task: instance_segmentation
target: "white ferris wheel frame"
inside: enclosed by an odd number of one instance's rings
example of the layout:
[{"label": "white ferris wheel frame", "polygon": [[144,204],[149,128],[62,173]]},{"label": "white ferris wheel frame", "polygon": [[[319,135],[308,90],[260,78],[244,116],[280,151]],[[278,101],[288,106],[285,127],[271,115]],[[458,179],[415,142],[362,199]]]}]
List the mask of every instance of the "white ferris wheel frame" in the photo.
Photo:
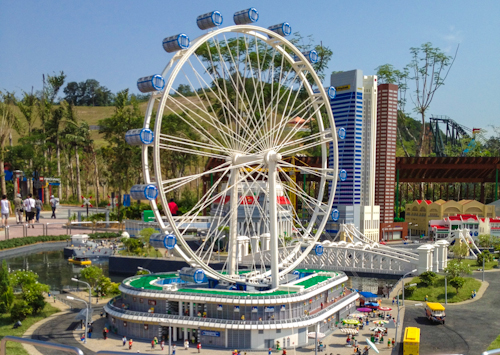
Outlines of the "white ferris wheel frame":
[{"label": "white ferris wheel frame", "polygon": [[[160,151],[159,145],[161,124],[164,108],[174,81],[186,62],[202,44],[218,35],[231,32],[254,36],[266,43],[282,54],[300,78],[309,96],[320,96],[324,104],[329,102],[329,98],[319,78],[311,64],[301,52],[289,41],[275,32],[258,26],[248,25],[234,25],[214,30],[202,35],[193,40],[189,48],[177,52],[171,59],[161,74],[164,79],[170,71],[169,77],[165,84],[164,90],[152,94],[147,106],[143,128],[150,129],[151,116],[156,102],[160,98],[154,127],[153,158],[155,179],[152,179],[149,168],[148,151],[151,146],[142,145],[143,176],[146,184],[157,184],[160,199],[163,206],[168,206],[167,198],[161,186]],[[331,211],[338,178],[338,150],[337,133],[332,111],[327,108],[326,113],[329,121],[330,129],[325,130],[318,107],[318,102],[312,101],[320,132],[330,133],[333,146],[333,167],[328,169],[329,148],[325,142],[321,142],[322,160],[321,158],[322,169],[332,171],[329,175],[323,174],[320,179],[318,197],[324,196],[326,186],[330,182],[330,191],[326,211],[319,212],[319,206],[315,207],[310,221],[316,221],[318,216],[322,215],[321,221],[314,236],[306,240],[309,244],[300,257],[295,258],[302,245],[297,242],[291,253],[277,265],[278,249],[270,250],[272,266],[270,270],[250,280],[237,279],[233,276],[222,274],[213,269],[200,258],[188,245],[181,235],[169,210],[165,208],[165,215],[171,228],[177,237],[176,251],[190,266],[202,268],[209,277],[230,283],[240,282],[254,285],[258,284],[257,279],[271,278],[273,288],[277,286],[281,277],[290,272],[304,259],[315,246],[327,222]],[[156,202],[153,199],[150,203],[160,228],[164,232],[171,232],[164,223]],[[311,76],[317,88],[314,92],[306,77],[306,73]],[[297,61],[287,52],[282,47],[283,43],[297,57]],[[307,230],[307,235],[312,235],[313,223],[309,223]],[[243,158],[244,164],[253,160]]]}]

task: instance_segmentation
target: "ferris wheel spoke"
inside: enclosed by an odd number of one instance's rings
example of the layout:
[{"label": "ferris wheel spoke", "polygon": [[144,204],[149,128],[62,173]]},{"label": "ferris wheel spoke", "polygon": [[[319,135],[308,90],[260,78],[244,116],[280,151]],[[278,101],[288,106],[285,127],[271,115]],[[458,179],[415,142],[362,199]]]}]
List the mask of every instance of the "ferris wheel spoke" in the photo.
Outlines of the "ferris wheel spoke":
[{"label": "ferris wheel spoke", "polygon": [[[194,130],[205,138],[213,144],[220,147],[222,149],[224,149],[223,145],[219,142],[212,135],[200,122],[195,119],[195,117],[201,121],[207,124],[217,130],[220,130],[220,128],[214,125],[197,112],[192,109],[175,98],[171,97],[169,99],[179,108],[182,110],[186,117],[180,114],[175,110],[172,107],[168,106],[168,109]],[[189,120],[185,117],[192,118]]]},{"label": "ferris wheel spoke", "polygon": [[[260,140],[268,140],[268,147],[271,148],[275,146],[275,137],[280,135],[281,126],[285,127],[288,122],[285,118],[287,116],[285,111],[281,115],[281,120],[278,119],[279,114],[278,110],[280,104],[284,98],[288,95],[286,101],[285,106],[288,105],[291,96],[294,91],[292,86],[288,87],[280,97],[280,92],[281,84],[278,88],[277,94],[278,98],[276,102],[274,113],[272,110],[272,100],[270,104],[271,112],[271,122],[269,130],[267,132]],[[295,73],[295,77],[299,74]]]},{"label": "ferris wheel spoke", "polygon": [[[194,104],[197,109],[196,111],[201,111],[203,115],[197,115],[204,117],[203,122],[214,129],[218,132],[223,129],[221,122],[215,118],[216,114],[211,104],[209,106],[211,110],[210,112],[203,101],[209,101],[209,98],[206,92],[204,87],[201,83],[197,74],[194,75],[198,80],[199,84],[204,95],[204,98],[200,97],[198,91],[191,82],[190,78],[188,77],[183,68],[182,67],[182,72],[185,78],[188,82],[197,98],[200,105],[197,104],[191,100],[189,101]],[[222,142],[217,141],[214,136],[210,141],[214,144],[222,146],[229,147],[230,145],[225,135],[221,134],[218,136],[221,138]],[[177,90],[175,91],[178,95],[186,99],[188,99],[181,93]],[[195,68],[191,67],[193,70]]]},{"label": "ferris wheel spoke", "polygon": [[[213,81],[213,85],[217,88],[219,95],[212,89],[208,86],[211,92],[221,105],[223,115],[226,123],[221,122],[226,129],[227,130],[221,130],[226,133],[230,139],[232,148],[238,149],[240,142],[236,142],[235,136],[239,135],[239,132],[235,131],[234,130],[231,124],[231,119],[237,119],[235,112],[234,105],[231,110],[230,108],[232,105],[230,99],[226,94],[220,87],[218,83],[216,78],[212,77],[207,68],[205,68],[205,72],[211,77]],[[239,137],[246,145],[250,143],[243,138]],[[202,61],[197,57],[197,58],[201,65],[203,65]],[[224,81],[224,77],[220,79]],[[203,81],[205,80],[200,76]]]},{"label": "ferris wheel spoke", "polygon": [[[229,74],[233,73],[235,75],[228,75],[234,89],[236,96],[236,106],[237,112],[236,116],[240,119],[236,122],[241,130],[245,133],[246,137],[253,137],[255,134],[254,127],[251,127],[243,117],[243,112],[239,110],[239,106],[241,105],[245,112],[246,116],[250,118],[248,122],[252,122],[251,118],[255,118],[255,112],[248,96],[245,84],[240,74],[240,70],[234,59],[231,49],[227,40],[224,35],[226,45],[234,70],[226,68],[232,64],[223,60],[223,64]],[[236,77],[236,83],[233,77]],[[218,47],[220,49],[220,42]],[[248,58],[248,55],[244,57]],[[239,89],[241,84],[241,90]],[[242,91],[244,95],[241,94]]]},{"label": "ferris wheel spoke", "polygon": [[314,198],[309,195],[298,186],[296,182],[294,182],[288,175],[284,175],[288,178],[286,180],[289,182],[290,186],[283,184],[284,188],[290,191],[290,192],[299,196],[311,211],[317,210],[321,215],[325,215],[328,210],[328,206],[320,200]]},{"label": "ferris wheel spoke", "polygon": [[232,151],[227,149],[227,148],[215,145],[192,140],[192,139],[185,138],[178,136],[174,136],[162,133],[160,136],[160,142],[163,142],[178,145],[181,147],[187,146],[193,149],[207,149],[217,154],[231,153]]},{"label": "ferris wheel spoke", "polygon": [[[322,103],[318,105],[317,102],[320,98],[314,98],[310,100],[306,100],[299,105],[295,110],[290,112],[287,116],[288,118],[304,116],[305,115],[309,117],[299,124],[297,121],[284,138],[282,138],[287,123],[286,120],[283,120],[278,128],[278,132],[275,136],[275,144],[280,145],[285,143],[289,140],[293,138],[294,135],[302,131],[306,124],[311,124],[313,119],[323,106]],[[315,106],[316,106],[314,111],[311,113],[308,111]],[[279,142],[280,138],[282,142]]]},{"label": "ferris wheel spoke", "polygon": [[165,194],[169,193],[175,190],[181,188],[187,184],[207,175],[218,173],[224,174],[231,170],[230,162],[226,162],[218,166],[209,170],[198,174],[190,175],[172,179],[164,180],[160,183],[161,188],[162,187]]},{"label": "ferris wheel spoke", "polygon": [[331,133],[326,131],[323,131],[315,133],[308,135],[306,135],[300,138],[293,140],[289,140],[288,142],[281,144],[277,149],[279,150],[277,151],[282,150],[286,148],[290,148],[297,145],[309,144],[315,142],[319,143],[318,144],[318,145],[323,143],[327,141],[331,141]]},{"label": "ferris wheel spoke", "polygon": [[[313,148],[318,146],[320,144],[317,142],[313,142],[308,144],[294,148],[284,151],[280,151],[280,153],[284,156],[290,156],[300,152],[305,151],[308,149]],[[332,141],[328,139],[326,139],[323,141],[319,143],[326,143]]]},{"label": "ferris wheel spoke", "polygon": [[325,168],[319,168],[307,166],[297,165],[292,164],[283,160],[278,161],[278,166],[281,167],[296,169],[307,174],[308,174],[319,177],[328,177],[332,178],[335,174],[335,169]]},{"label": "ferris wheel spoke", "polygon": [[158,143],[159,148],[171,151],[176,151],[180,153],[186,153],[195,155],[200,156],[205,156],[211,158],[217,159],[221,159],[223,160],[227,158],[227,156],[212,153],[199,150],[192,149],[175,145],[162,143]]},{"label": "ferris wheel spoke", "polygon": [[[215,96],[215,93],[209,87],[209,86],[204,79],[198,72],[195,68],[190,59],[186,60],[193,72],[198,83],[203,93],[204,98],[200,98],[197,90],[193,90],[200,99],[204,107],[204,111],[211,123],[209,125],[213,127],[217,127],[216,129],[222,139],[227,147],[231,147],[230,139],[232,141],[232,135],[225,131],[228,129],[216,118],[217,115],[212,104],[210,104],[210,95],[206,93],[205,87],[208,87],[210,92]],[[208,103],[208,107],[210,108],[210,112],[206,107],[204,103],[205,99]],[[199,63],[203,65],[199,59],[198,57]],[[187,76],[183,70],[185,76],[187,79]],[[206,72],[206,70],[203,71]]]}]

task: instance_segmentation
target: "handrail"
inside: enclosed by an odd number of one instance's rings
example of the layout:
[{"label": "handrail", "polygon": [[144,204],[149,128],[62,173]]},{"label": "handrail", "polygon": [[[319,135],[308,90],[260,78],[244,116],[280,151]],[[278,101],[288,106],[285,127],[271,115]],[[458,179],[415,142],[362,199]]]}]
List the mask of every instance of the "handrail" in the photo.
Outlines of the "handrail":
[{"label": "handrail", "polygon": [[[109,303],[104,306],[116,312],[133,316],[143,316],[166,319],[176,319],[184,321],[197,321],[211,323],[218,321],[224,321],[231,322],[231,324],[252,325],[277,324],[289,323],[290,319],[282,320],[242,320],[235,320],[216,318],[209,318],[185,316],[168,314],[163,314],[144,312],[126,310],[117,307]],[[339,302],[344,301],[349,298],[354,297],[357,293],[354,292],[339,298],[337,302],[334,302],[328,306],[312,315],[301,316],[300,319],[305,320],[313,319],[320,315],[329,311],[333,307],[337,306]]]},{"label": "handrail", "polygon": [[[176,294],[190,296],[196,295],[201,297],[204,294],[196,294],[188,292],[149,289],[145,290],[140,289],[126,284],[126,282],[132,281],[145,275],[135,275],[124,280],[120,286],[124,288],[136,291],[138,290],[150,293],[169,294],[173,293]],[[312,291],[327,284],[331,282],[339,279],[347,275],[343,272],[339,271],[335,271],[338,275],[327,280],[310,287],[306,290]],[[296,293],[292,294],[286,294],[280,295],[266,296],[264,293],[263,296],[252,296],[252,299],[274,299],[287,298],[302,295],[302,293]],[[245,296],[240,296],[236,293],[233,295],[225,295],[220,294],[215,295],[219,298],[240,299],[249,299]],[[167,273],[153,273],[146,276],[159,275],[163,275]],[[326,270],[325,272],[330,272]]]},{"label": "handrail", "polygon": [[9,341],[37,346],[45,348],[57,350],[71,353],[77,355],[84,355],[83,351],[76,347],[60,344],[53,343],[44,341],[27,338],[23,338],[12,336],[5,336],[0,342],[0,355],[6,355],[6,343]]}]

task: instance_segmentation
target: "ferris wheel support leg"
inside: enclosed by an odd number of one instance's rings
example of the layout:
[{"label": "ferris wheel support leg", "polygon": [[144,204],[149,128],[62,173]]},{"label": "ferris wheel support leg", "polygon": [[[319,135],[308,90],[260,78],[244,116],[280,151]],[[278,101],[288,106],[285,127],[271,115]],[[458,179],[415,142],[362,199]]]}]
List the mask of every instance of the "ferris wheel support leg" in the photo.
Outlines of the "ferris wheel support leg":
[{"label": "ferris wheel support leg", "polygon": [[228,275],[237,275],[237,264],[236,266],[237,258],[237,239],[238,235],[237,231],[238,209],[238,185],[237,183],[239,174],[237,169],[235,169],[231,172],[229,185],[231,186],[230,208],[231,219],[230,224],[228,247]]},{"label": "ferris wheel support leg", "polygon": [[270,234],[270,246],[271,254],[270,252],[271,262],[271,283],[273,290],[279,286],[279,281],[278,236],[278,223],[277,218],[278,214],[276,184],[277,175],[276,166],[276,161],[281,159],[281,156],[272,151],[267,154],[266,159],[268,165],[269,197]]}]

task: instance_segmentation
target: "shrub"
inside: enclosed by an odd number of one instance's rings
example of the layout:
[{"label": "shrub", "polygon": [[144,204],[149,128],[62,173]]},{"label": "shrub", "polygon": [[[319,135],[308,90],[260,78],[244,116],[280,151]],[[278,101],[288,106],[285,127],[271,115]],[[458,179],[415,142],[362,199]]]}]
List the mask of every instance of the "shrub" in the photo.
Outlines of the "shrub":
[{"label": "shrub", "polygon": [[435,272],[431,271],[427,271],[419,275],[421,285],[422,284],[428,287],[428,286],[432,286],[437,277],[437,275]]},{"label": "shrub", "polygon": [[493,255],[487,250],[483,250],[483,252],[479,253],[477,256],[476,264],[482,267],[483,261],[483,259],[485,263],[493,261]]},{"label": "shrub", "polygon": [[117,295],[121,293],[119,289],[119,283],[115,283],[113,282],[108,290],[109,294],[113,295]]},{"label": "shrub", "polygon": [[462,277],[456,277],[450,280],[450,285],[456,289],[457,294],[459,293],[459,289],[463,287],[465,283],[466,280]]},{"label": "shrub", "polygon": [[11,318],[13,322],[17,321],[21,321],[25,319],[31,314],[32,314],[32,309],[28,304],[26,301],[22,300],[22,301],[15,303],[11,310]]},{"label": "shrub", "polygon": [[[59,235],[57,236],[46,236],[30,237],[18,238],[0,241],[0,250],[14,248],[27,245],[34,244],[42,242],[57,241],[64,241],[72,238],[68,235]],[[89,234],[90,239],[107,239],[116,238],[120,236],[120,234],[115,232],[103,232],[101,233],[95,233]]]},{"label": "shrub", "polygon": [[464,262],[456,260],[449,260],[448,265],[444,270],[447,275],[449,279],[452,279],[462,275],[471,274],[472,274],[472,271],[469,265]]},{"label": "shrub", "polygon": [[[417,287],[415,286],[407,286],[409,287],[405,287],[405,296],[410,298],[417,289]],[[406,283],[405,286],[408,285],[410,285],[410,283]]]}]

